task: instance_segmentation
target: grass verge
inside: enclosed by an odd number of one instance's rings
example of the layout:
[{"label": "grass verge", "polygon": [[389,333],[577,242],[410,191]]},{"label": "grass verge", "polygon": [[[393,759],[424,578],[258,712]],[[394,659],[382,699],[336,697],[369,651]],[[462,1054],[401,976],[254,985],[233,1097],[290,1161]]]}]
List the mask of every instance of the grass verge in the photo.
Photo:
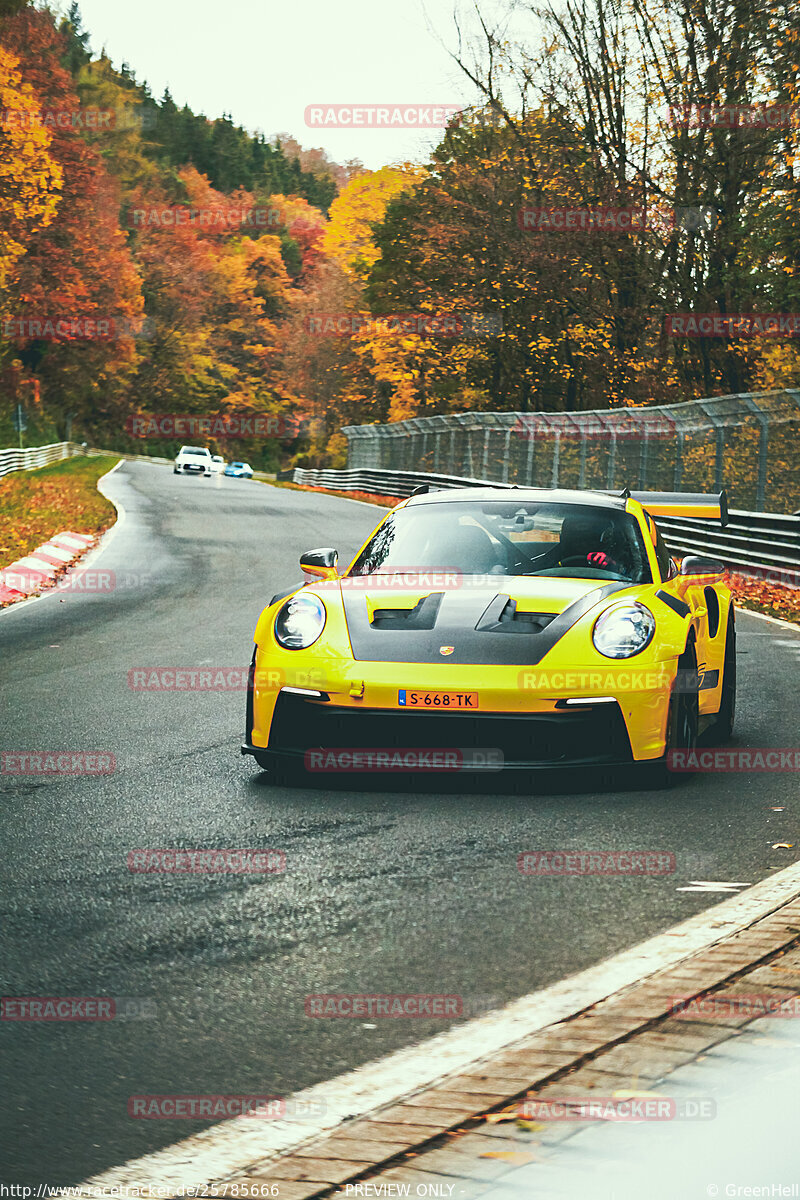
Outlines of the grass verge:
[{"label": "grass verge", "polygon": [[61,531],[98,535],[112,524],[116,516],[114,506],[97,491],[97,480],[113,467],[119,459],[110,456],[88,457],[81,456],[60,461],[35,470],[13,472],[0,480],[0,569],[20,559]]}]

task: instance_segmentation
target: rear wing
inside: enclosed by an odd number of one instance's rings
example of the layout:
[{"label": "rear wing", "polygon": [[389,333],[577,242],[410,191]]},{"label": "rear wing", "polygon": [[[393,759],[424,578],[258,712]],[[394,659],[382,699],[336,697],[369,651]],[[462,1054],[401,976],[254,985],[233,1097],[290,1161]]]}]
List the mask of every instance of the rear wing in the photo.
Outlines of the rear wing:
[{"label": "rear wing", "polygon": [[622,492],[605,490],[603,494],[615,496],[621,499],[632,499],[640,503],[651,516],[678,517],[718,520],[724,528],[728,523],[727,496],[725,490],[711,494],[679,492],[631,491],[626,487]]}]

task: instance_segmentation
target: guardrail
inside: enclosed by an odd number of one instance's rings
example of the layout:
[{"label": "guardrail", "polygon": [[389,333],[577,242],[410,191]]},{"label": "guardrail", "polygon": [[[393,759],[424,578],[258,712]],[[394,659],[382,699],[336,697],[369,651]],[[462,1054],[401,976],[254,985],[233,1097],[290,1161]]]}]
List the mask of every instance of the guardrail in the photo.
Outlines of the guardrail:
[{"label": "guardrail", "polygon": [[[729,523],[724,529],[714,522],[685,518],[660,517],[658,523],[668,548],[675,554],[704,553],[721,559],[728,567],[745,573],[768,572],[773,581],[800,587],[800,517],[732,509],[729,514]],[[366,468],[341,470],[296,468],[278,473],[277,480],[344,491],[359,491],[391,497],[405,498],[423,484],[438,488],[487,487],[510,489],[514,484],[429,473]]]},{"label": "guardrail", "polygon": [[82,452],[81,447],[69,442],[62,442],[40,447],[24,449],[14,448],[0,449],[0,478],[14,471],[35,469],[72,456],[73,454]]}]

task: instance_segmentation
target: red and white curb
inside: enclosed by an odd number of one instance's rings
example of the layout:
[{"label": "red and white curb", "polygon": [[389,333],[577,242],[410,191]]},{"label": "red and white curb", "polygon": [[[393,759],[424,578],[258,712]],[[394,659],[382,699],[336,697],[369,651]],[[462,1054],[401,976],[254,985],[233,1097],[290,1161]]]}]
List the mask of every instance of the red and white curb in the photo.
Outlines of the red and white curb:
[{"label": "red and white curb", "polygon": [[0,570],[0,606],[5,606],[27,598],[55,585],[59,576],[85,554],[97,542],[94,536],[65,531],[56,535],[28,555]]}]

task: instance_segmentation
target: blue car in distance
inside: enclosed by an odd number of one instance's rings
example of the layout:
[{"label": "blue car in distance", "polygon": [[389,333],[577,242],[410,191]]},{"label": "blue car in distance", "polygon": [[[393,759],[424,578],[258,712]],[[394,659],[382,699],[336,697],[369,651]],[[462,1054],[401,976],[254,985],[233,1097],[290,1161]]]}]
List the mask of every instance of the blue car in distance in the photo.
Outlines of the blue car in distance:
[{"label": "blue car in distance", "polygon": [[239,461],[233,461],[226,465],[223,472],[225,476],[231,476],[239,478],[253,478],[253,471],[251,467],[248,463]]}]

